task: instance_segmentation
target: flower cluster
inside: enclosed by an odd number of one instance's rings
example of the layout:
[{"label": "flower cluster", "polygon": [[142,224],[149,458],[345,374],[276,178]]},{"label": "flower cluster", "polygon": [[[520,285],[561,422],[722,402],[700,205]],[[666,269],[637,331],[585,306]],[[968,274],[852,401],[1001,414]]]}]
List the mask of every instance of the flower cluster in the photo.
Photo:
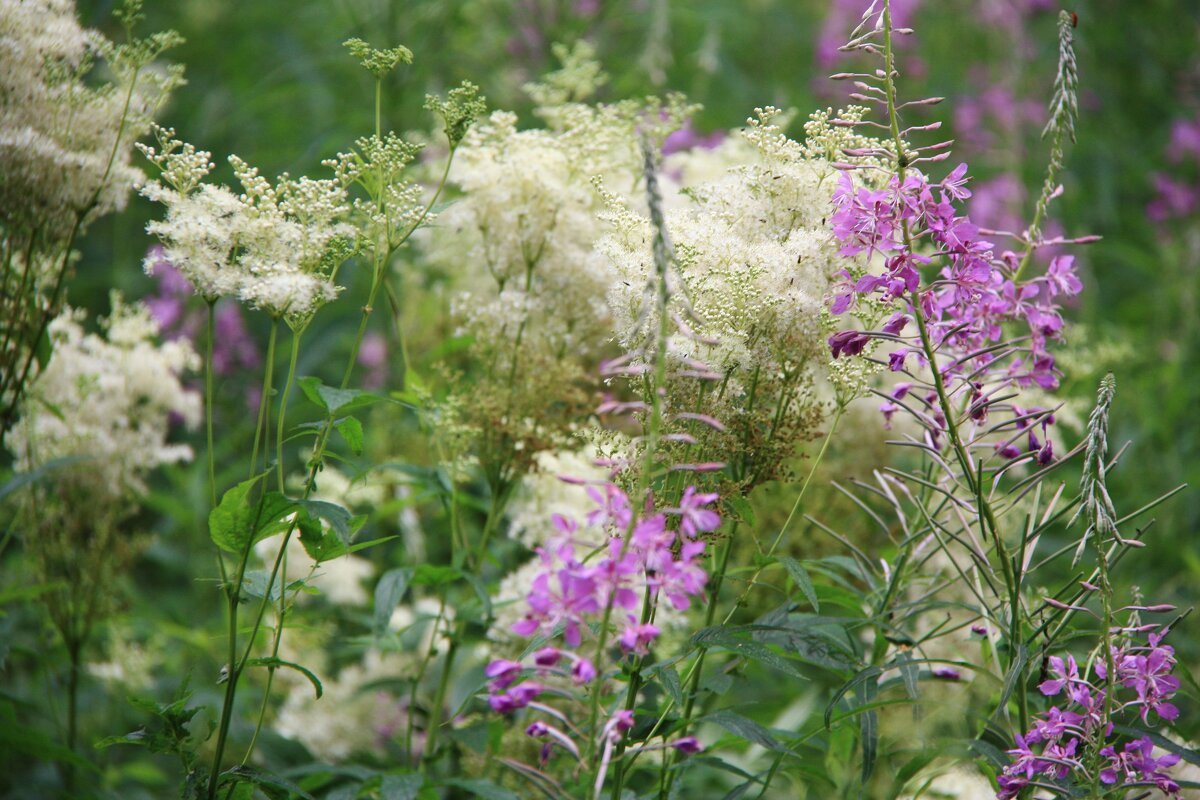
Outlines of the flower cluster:
[{"label": "flower cluster", "polygon": [[[908,169],[903,180],[894,174],[881,189],[858,184],[844,171],[832,198],[835,209],[830,221],[844,256],[880,257],[884,270],[877,274],[859,265],[842,271],[830,310],[843,315],[865,296],[895,311],[878,332],[844,330],[828,338],[834,357],[860,355],[872,338],[885,339],[899,345],[888,354],[889,367],[896,372],[907,370],[910,358],[920,366],[927,361],[917,331],[902,335],[919,314],[918,329],[926,332],[931,348],[944,358],[938,366],[943,380],[951,383],[951,392],[962,390],[969,394],[974,419],[983,420],[998,386],[1052,390],[1058,387],[1058,373],[1047,343],[1062,338],[1061,302],[1083,290],[1071,255],[1054,256],[1044,274],[1022,278],[1022,259],[1009,250],[997,255],[994,246],[968,216],[957,214],[956,203],[969,197],[965,164],[961,164],[936,185],[919,171]],[[1053,455],[1030,431],[1030,449],[1045,464]],[[923,282],[922,269],[935,262],[943,264],[932,282]],[[1045,427],[1053,419],[1045,415],[1037,420]],[[1029,414],[1013,409],[1019,419],[1028,420]],[[1020,335],[1013,335],[1012,327],[1020,327]],[[885,403],[885,414],[895,408]]]},{"label": "flower cluster", "polygon": [[[142,145],[144,155],[162,169],[161,180],[147,182],[141,194],[168,207],[166,220],[151,222],[146,229],[161,240],[166,257],[207,301],[232,295],[251,306],[300,326],[323,304],[335,298],[338,290],[333,281],[339,266],[354,253],[356,228],[348,222],[350,206],[346,189],[338,180],[280,177],[274,185],[235,155],[229,159],[243,191],[239,194],[224,186],[201,182],[213,167],[209,155],[175,139],[173,130],[158,130],[161,150]],[[158,259],[146,261],[149,272]]]},{"label": "flower cluster", "polygon": [[114,293],[112,315],[105,320],[106,337],[83,331],[80,314],[67,310],[49,326],[53,350],[49,362],[31,385],[23,416],[3,440],[24,472],[58,459],[74,457],[87,459],[57,472],[58,479],[85,487],[92,504],[143,492],[146,473],[158,466],[190,459],[193,451],[186,446],[166,442],[172,416],[194,425],[200,419],[200,396],[182,386],[181,373],[198,366],[198,357],[185,340],[155,344],[158,326],[143,305],[127,305]]},{"label": "flower cluster", "polygon": [[[182,41],[173,31],[117,46],[97,32],[81,29],[71,0],[3,0],[0,4],[0,175],[0,229],[38,231],[52,239],[66,239],[75,223],[123,209],[130,190],[142,178],[142,172],[130,164],[131,144],[148,131],[154,114],[182,81],[181,69],[151,70],[146,67],[167,49]],[[94,70],[98,59],[106,63],[113,82],[96,84]],[[137,10],[126,8],[127,21]]]},{"label": "flower cluster", "polygon": [[[1063,707],[1053,706],[1025,734],[1016,736],[1017,747],[1008,752],[1014,758],[999,778],[999,800],[1014,798],[1027,786],[1039,781],[1087,781],[1094,777],[1107,786],[1154,786],[1168,794],[1178,794],[1179,786],[1165,771],[1179,761],[1179,755],[1152,756],[1153,742],[1146,736],[1121,743],[1113,740],[1112,714],[1135,710],[1144,724],[1149,722],[1151,713],[1164,722],[1177,719],[1179,711],[1169,700],[1178,689],[1181,681],[1170,674],[1175,665],[1174,649],[1162,643],[1167,629],[1149,633],[1146,646],[1125,642],[1112,648],[1111,659],[1115,672],[1110,681],[1105,657],[1097,658],[1090,671],[1081,667],[1072,656],[1049,658],[1049,678],[1039,685],[1040,692],[1049,697],[1064,696]],[[1089,775],[1092,753],[1099,754],[1098,775]],[[1106,697],[1110,686],[1114,696]]]},{"label": "flower cluster", "polygon": [[[532,680],[523,662],[496,658],[488,666],[490,708],[505,715],[528,706],[564,723],[562,727],[542,721],[531,723],[526,734],[547,740],[543,762],[555,743],[580,760],[580,753],[567,730],[574,730],[560,711],[535,700],[550,690],[546,682],[555,677],[577,687],[593,683],[604,667],[577,652],[593,622],[602,626],[612,618],[623,617],[616,641],[624,654],[645,657],[662,631],[643,611],[654,607],[662,597],[676,610],[688,609],[692,598],[702,594],[708,576],[699,562],[706,546],[700,535],[715,530],[721,522],[718,513],[710,508],[718,496],[686,488],[677,507],[636,515],[626,494],[611,482],[597,482],[586,489],[594,504],[582,527],[575,520],[555,514],[556,536],[537,550],[541,566],[527,599],[527,615],[512,626],[515,633],[528,638],[539,634],[547,640],[560,636],[565,647],[545,646],[532,654]],[[605,764],[633,721],[630,711],[617,711],[599,733]],[[699,748],[690,737],[687,742],[671,744],[686,753]]]},{"label": "flower cluster", "polygon": [[448,181],[462,196],[441,214],[438,227],[430,230],[426,248],[433,267],[453,276],[457,288],[451,300],[452,320],[472,342],[466,356],[481,367],[468,389],[469,399],[449,415],[483,461],[507,465],[489,480],[498,488],[513,483],[534,467],[537,452],[566,446],[590,409],[585,387],[594,382],[596,367],[612,337],[612,317],[605,296],[620,277],[593,244],[604,234],[604,201],[588,181],[599,178],[636,193],[642,171],[637,132],[647,129],[661,142],[690,112],[680,96],[607,104],[591,102],[591,94],[606,79],[588,44],[581,42],[572,49],[554,48],[563,66],[526,88],[543,126],[522,128],[515,113],[497,110],[472,127],[462,139]]}]

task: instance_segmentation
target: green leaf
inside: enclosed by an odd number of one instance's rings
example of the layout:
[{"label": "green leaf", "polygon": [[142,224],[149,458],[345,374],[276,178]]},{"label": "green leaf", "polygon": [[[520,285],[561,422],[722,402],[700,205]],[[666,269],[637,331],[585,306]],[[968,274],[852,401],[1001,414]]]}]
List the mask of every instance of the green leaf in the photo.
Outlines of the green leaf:
[{"label": "green leaf", "polygon": [[364,447],[364,435],[361,423],[355,417],[345,417],[335,422],[335,427],[354,455],[361,455]]},{"label": "green leaf", "polygon": [[938,753],[934,751],[918,754],[897,771],[897,782],[901,787],[919,773],[930,763],[937,757]]},{"label": "green leaf", "polygon": [[683,706],[683,698],[681,680],[677,671],[673,666],[665,665],[658,670],[663,685],[677,707]]},{"label": "green leaf", "polygon": [[416,569],[411,581],[413,585],[431,586],[436,587],[451,583],[460,578],[463,573],[455,567],[443,565],[421,564]]},{"label": "green leaf", "polygon": [[279,600],[281,591],[280,586],[281,581],[277,580],[272,583],[270,597],[266,598],[267,583],[270,578],[270,572],[263,570],[248,570],[244,576],[242,584],[242,592],[246,595],[253,598],[268,599],[271,603]]},{"label": "green leaf", "polygon": [[380,788],[380,800],[416,800],[424,784],[424,777],[417,774],[407,774],[405,775],[387,775],[383,776]]},{"label": "green leaf", "polygon": [[326,386],[320,379],[312,376],[307,376],[298,379],[297,384],[308,399],[316,405],[332,415],[369,406],[380,400],[378,396],[355,389],[343,389]]},{"label": "green leaf", "polygon": [[278,492],[268,492],[258,502],[250,503],[249,496],[255,486],[265,473],[238,484],[226,491],[217,507],[210,512],[209,519],[210,536],[215,544],[223,550],[240,555],[256,543],[277,533],[289,524],[282,519],[297,509],[297,504]]},{"label": "green leaf", "polygon": [[518,796],[509,790],[499,786],[488,780],[478,779],[450,778],[441,780],[441,785],[461,789],[485,800],[521,800]]},{"label": "green leaf", "polygon": [[690,641],[695,646],[708,648],[719,647],[783,672],[795,678],[804,678],[791,661],[766,645],[752,640],[743,635],[749,629],[741,627],[719,625],[703,629],[695,634]]},{"label": "green leaf", "polygon": [[[1017,689],[1017,685],[1025,674],[1024,669],[1028,660],[1028,648],[1023,644],[1018,646],[1017,655],[1010,667],[1005,679],[1003,690],[997,706],[997,714],[1004,709],[1013,693]],[[1023,692],[1024,687],[1020,687]]]},{"label": "green leaf", "polygon": [[847,624],[856,621],[842,618],[787,613],[787,605],[764,614],[752,627],[757,641],[773,644],[794,655],[801,661],[836,672],[847,674],[854,672],[861,666],[861,660],[853,650],[853,642],[846,636]]},{"label": "green leaf", "polygon": [[23,725],[17,721],[14,708],[11,703],[5,702],[0,705],[0,751],[7,757],[15,758],[21,756],[27,757],[35,763],[68,763],[87,771],[100,774],[96,766],[69,749],[51,740],[46,734]]},{"label": "green leaf", "polygon": [[831,727],[833,711],[839,701],[851,690],[856,690],[858,685],[871,681],[877,680],[883,672],[881,667],[873,665],[860,671],[849,681],[841,686],[827,705],[824,714],[824,723],[826,730]]},{"label": "green leaf", "polygon": [[708,714],[700,719],[717,724],[739,737],[770,750],[779,751],[785,750],[766,728],[755,722],[731,710],[725,709]]},{"label": "green leaf", "polygon": [[464,579],[471,585],[482,607],[485,618],[484,622],[492,618],[492,607],[491,598],[486,586],[481,577],[474,573],[468,572],[463,574]]},{"label": "green leaf", "polygon": [[304,508],[313,518],[324,520],[345,544],[349,545],[351,539],[365,521],[365,516],[355,516],[347,509],[334,503],[316,500],[301,500],[296,503]]},{"label": "green leaf", "polygon": [[736,494],[729,497],[725,500],[725,505],[732,511],[744,522],[751,527],[756,527],[756,516],[752,506],[745,496]]},{"label": "green leaf", "polygon": [[389,570],[381,577],[376,585],[374,597],[375,602],[373,632],[376,637],[382,637],[387,630],[389,622],[394,611],[404,597],[413,574],[413,568],[407,567]]},{"label": "green leaf", "polygon": [[28,472],[19,472],[15,474],[0,487],[0,499],[17,490],[29,484],[34,483],[53,471],[64,466],[94,458],[87,456],[68,456],[54,459]]},{"label": "green leaf", "polygon": [[907,651],[901,651],[895,656],[894,663],[899,668],[908,696],[915,700],[919,698],[919,669],[913,660],[911,653]]},{"label": "green leaf", "polygon": [[291,795],[296,795],[306,800],[315,800],[311,795],[295,784],[275,774],[249,766],[241,765],[223,772],[218,786],[223,787],[233,784],[250,784],[257,788],[273,800],[289,800]]},{"label": "green leaf", "polygon": [[[860,733],[863,756],[862,771],[862,781],[865,786],[869,781],[874,769],[877,757],[879,733],[877,711],[871,710],[860,715]],[[874,681],[866,681],[856,687],[856,694],[860,705],[866,705],[875,700],[878,686]]]},{"label": "green leaf", "polygon": [[808,573],[798,560],[785,555],[777,557],[777,561],[783,565],[796,585],[804,594],[815,611],[819,613],[819,600],[814,586]]},{"label": "green leaf", "polygon": [[249,666],[263,666],[274,669],[287,668],[299,672],[310,681],[313,686],[317,700],[323,696],[323,685],[316,675],[309,669],[301,665],[272,656],[273,657],[257,657],[248,659],[246,663]]}]

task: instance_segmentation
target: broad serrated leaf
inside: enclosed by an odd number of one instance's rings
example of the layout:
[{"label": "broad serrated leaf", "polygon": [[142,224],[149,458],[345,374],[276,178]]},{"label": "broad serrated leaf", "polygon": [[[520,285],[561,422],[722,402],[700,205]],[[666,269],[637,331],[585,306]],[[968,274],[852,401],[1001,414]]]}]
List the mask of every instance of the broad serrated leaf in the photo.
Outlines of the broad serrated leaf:
[{"label": "broad serrated leaf", "polygon": [[354,455],[361,455],[364,448],[364,435],[361,423],[355,417],[346,417],[339,420],[334,424],[336,429]]},{"label": "broad serrated leaf", "polygon": [[677,671],[673,666],[666,665],[657,670],[663,685],[667,692],[674,702],[676,706],[683,706],[683,701],[682,686],[680,677]]},{"label": "broad serrated leaf", "polygon": [[327,386],[318,378],[311,376],[299,378],[297,384],[308,399],[316,405],[332,415],[369,406],[380,400],[378,396],[355,389],[343,389]]},{"label": "broad serrated leaf", "polygon": [[738,518],[750,527],[756,527],[756,517],[752,505],[744,496],[735,494],[725,500],[725,505],[736,514]]},{"label": "broad serrated leaf", "polygon": [[349,510],[337,504],[329,502],[316,500],[301,500],[296,503],[304,508],[312,517],[325,521],[344,543],[349,545],[351,539],[365,521],[365,517],[353,515]]},{"label": "broad serrated leaf", "polygon": [[389,570],[381,577],[376,585],[374,598],[375,602],[373,632],[376,637],[382,636],[387,630],[389,622],[394,611],[405,595],[413,573],[413,568],[406,567]]},{"label": "broad serrated leaf", "polygon": [[299,664],[272,656],[270,657],[258,657],[247,659],[246,664],[250,666],[262,666],[275,669],[286,668],[299,672],[312,683],[317,700],[322,697],[324,690],[321,681],[311,670]]},{"label": "broad serrated leaf", "polygon": [[718,725],[741,738],[770,750],[780,751],[784,749],[768,730],[756,722],[742,715],[727,709],[713,712],[701,718],[702,721],[710,722]]},{"label": "broad serrated leaf", "polygon": [[814,585],[808,573],[798,560],[787,556],[777,556],[778,562],[784,566],[792,580],[806,597],[815,612],[820,612],[819,601]]},{"label": "broad serrated leaf", "polygon": [[260,475],[240,483],[226,491],[218,505],[209,513],[209,527],[211,540],[221,549],[239,555],[258,542],[283,529],[286,525],[285,517],[296,510],[296,504],[278,492],[268,492],[257,502],[250,502],[249,496],[256,484],[264,476]]}]

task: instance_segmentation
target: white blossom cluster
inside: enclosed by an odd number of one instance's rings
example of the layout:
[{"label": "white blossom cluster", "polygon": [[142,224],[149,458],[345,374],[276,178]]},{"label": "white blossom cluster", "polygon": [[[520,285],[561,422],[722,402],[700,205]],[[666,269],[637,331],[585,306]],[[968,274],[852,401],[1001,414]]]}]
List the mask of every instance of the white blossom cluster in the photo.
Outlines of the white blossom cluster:
[{"label": "white blossom cluster", "polygon": [[508,508],[509,536],[519,541],[531,551],[550,542],[555,533],[553,516],[557,514],[569,518],[582,519],[594,504],[587,494],[587,485],[598,485],[608,478],[610,469],[595,465],[597,454],[593,448],[575,451],[551,450],[536,455],[536,469],[523,477],[520,488]]},{"label": "white blossom cluster", "polygon": [[242,192],[203,181],[211,169],[210,154],[174,139],[174,131],[159,130],[160,149],[142,146],[143,153],[162,170],[161,178],[144,184],[141,193],[167,207],[166,219],[149,223],[146,229],[163,243],[166,258],[190,281],[198,294],[210,300],[232,295],[255,308],[296,325],[303,324],[324,304],[336,298],[339,289],[334,282],[337,269],[354,251],[357,229],[348,221],[352,206],[340,180],[280,177],[274,185],[236,155],[229,158]]},{"label": "white blossom cluster", "polygon": [[[95,218],[124,207],[130,190],[144,177],[130,162],[132,143],[148,131],[155,112],[182,81],[179,69],[152,69],[150,61],[179,40],[173,33],[159,34],[124,45],[115,45],[97,32],[80,28],[72,0],[0,0],[0,176],[0,220],[7,229],[38,230],[47,238],[65,239],[79,218]],[[92,73],[98,60],[106,63],[112,81],[97,84]]]},{"label": "white blossom cluster", "polygon": [[430,242],[431,259],[453,268],[465,288],[454,303],[454,313],[468,332],[489,343],[510,342],[523,326],[522,348],[546,351],[560,359],[586,357],[608,341],[611,326],[604,297],[615,276],[607,262],[592,246],[603,232],[602,204],[589,182],[597,175],[634,193],[642,172],[637,129],[649,120],[665,134],[687,112],[680,98],[670,98],[664,107],[652,99],[609,104],[584,103],[604,78],[585,43],[570,51],[556,47],[564,68],[525,88],[539,105],[535,112],[547,125],[520,131],[515,113],[496,111],[473,127],[461,144],[450,177],[464,197],[445,212]]},{"label": "white blossom cluster", "polygon": [[406,704],[390,691],[382,688],[372,688],[372,683],[392,681],[411,671],[411,660],[402,654],[367,651],[360,662],[345,666],[335,676],[323,678],[323,697],[316,698],[311,684],[304,679],[281,672],[280,677],[288,677],[288,692],[272,726],[278,734],[301,743],[317,758],[330,763],[343,762],[355,754],[372,753],[381,756],[385,755],[387,742],[400,731],[407,718]]},{"label": "white blossom cluster", "polygon": [[5,446],[14,454],[18,470],[30,471],[55,460],[74,457],[84,460],[56,471],[101,503],[144,492],[146,473],[160,465],[191,459],[191,447],[167,442],[172,416],[180,418],[189,426],[199,422],[202,398],[182,385],[180,374],[198,366],[198,358],[185,339],[156,344],[158,326],[142,304],[127,305],[114,293],[111,314],[103,323],[105,335],[84,332],[81,313],[67,310],[51,323],[52,356],[29,389],[22,417],[5,438]]},{"label": "white blossom cluster", "polygon": [[[843,266],[826,222],[836,171],[822,154],[826,144],[815,140],[822,131],[812,130],[807,145],[789,139],[775,121],[777,110],[758,109],[740,138],[731,138],[712,151],[691,151],[670,156],[663,167],[668,184],[677,175],[675,200],[667,205],[666,221],[686,299],[694,315],[696,332],[717,342],[699,354],[693,342],[677,348],[742,382],[758,368],[772,373],[826,361],[826,332],[819,319],[832,274]],[[652,269],[650,221],[630,212],[616,195],[608,195],[612,230],[596,246],[615,266],[621,279],[612,282],[609,297],[619,342],[629,350],[640,345],[649,327],[643,313],[643,293]]]}]

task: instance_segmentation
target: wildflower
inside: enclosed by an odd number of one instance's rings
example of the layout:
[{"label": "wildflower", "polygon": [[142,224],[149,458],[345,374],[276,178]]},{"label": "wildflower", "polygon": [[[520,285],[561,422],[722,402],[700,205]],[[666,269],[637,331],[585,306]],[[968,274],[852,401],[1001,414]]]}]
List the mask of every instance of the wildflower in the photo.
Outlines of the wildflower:
[{"label": "wildflower", "polygon": [[690,537],[694,537],[700,532],[709,532],[715,530],[720,524],[720,517],[715,511],[703,507],[716,501],[720,496],[715,493],[696,493],[695,487],[690,486],[684,491],[678,511],[681,517],[680,529],[683,534]]}]

